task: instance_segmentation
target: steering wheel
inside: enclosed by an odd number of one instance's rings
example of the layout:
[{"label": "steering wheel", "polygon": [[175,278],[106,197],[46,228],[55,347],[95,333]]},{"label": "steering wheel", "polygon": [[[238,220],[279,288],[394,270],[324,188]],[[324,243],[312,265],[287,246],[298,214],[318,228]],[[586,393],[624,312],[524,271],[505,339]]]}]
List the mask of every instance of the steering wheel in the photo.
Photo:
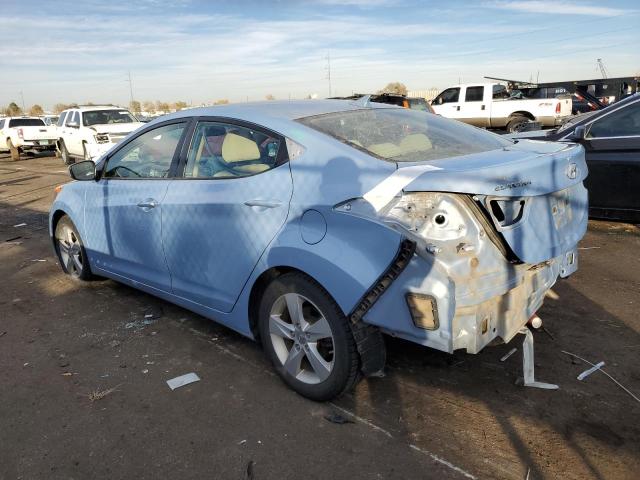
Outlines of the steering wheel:
[{"label": "steering wheel", "polygon": [[119,165],[115,167],[113,171],[117,174],[117,176],[122,178],[126,178],[126,176],[120,175],[119,170],[121,169],[125,171],[131,172],[134,176],[138,177],[142,176],[137,172],[128,167],[121,165]]}]

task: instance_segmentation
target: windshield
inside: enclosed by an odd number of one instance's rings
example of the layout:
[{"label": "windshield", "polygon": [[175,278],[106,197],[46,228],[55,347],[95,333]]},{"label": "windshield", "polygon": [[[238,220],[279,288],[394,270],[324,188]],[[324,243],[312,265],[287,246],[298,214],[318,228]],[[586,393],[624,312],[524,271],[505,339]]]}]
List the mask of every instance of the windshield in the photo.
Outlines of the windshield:
[{"label": "windshield", "polygon": [[89,126],[101,124],[113,124],[132,123],[137,121],[130,112],[123,110],[98,110],[92,111],[83,112],[83,126]]},{"label": "windshield", "polygon": [[297,120],[314,129],[329,135],[345,143],[383,159],[401,162],[412,162],[438,159],[483,152],[499,149],[514,143],[496,135],[456,121],[414,110],[389,108],[390,109],[370,109],[339,112],[304,118]]},{"label": "windshield", "polygon": [[597,111],[589,111],[591,112],[586,112],[575,116],[571,118],[565,123],[556,130],[559,132],[566,130],[571,127],[576,123],[581,121],[592,116],[597,113],[599,112]]},{"label": "windshield", "polygon": [[10,119],[8,127],[14,127],[35,126],[44,126],[45,124],[43,120],[38,118],[25,118],[21,119]]}]

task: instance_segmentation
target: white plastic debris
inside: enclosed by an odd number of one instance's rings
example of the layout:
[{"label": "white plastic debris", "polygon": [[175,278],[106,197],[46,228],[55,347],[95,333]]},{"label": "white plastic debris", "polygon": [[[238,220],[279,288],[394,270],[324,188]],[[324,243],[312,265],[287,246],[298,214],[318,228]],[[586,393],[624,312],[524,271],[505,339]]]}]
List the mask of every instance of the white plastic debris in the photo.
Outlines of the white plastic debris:
[{"label": "white plastic debris", "polygon": [[13,226],[15,228],[20,227],[27,226],[27,223],[19,223],[21,224],[17,224]]},{"label": "white plastic debris", "polygon": [[499,360],[502,362],[504,362],[505,361],[517,351],[517,348],[514,348],[512,349]]},{"label": "white plastic debris", "polygon": [[552,390],[560,389],[558,385],[545,382],[536,381],[534,371],[534,342],[533,335],[530,329],[525,327],[518,332],[525,335],[525,339],[523,343],[523,362],[524,386],[529,387]]},{"label": "white plastic debris", "polygon": [[605,361],[601,361],[594,366],[581,373],[581,374],[577,376],[577,379],[581,381],[585,379],[585,378],[601,368],[605,365]]},{"label": "white plastic debris", "polygon": [[171,390],[175,390],[177,388],[196,382],[200,381],[200,378],[194,373],[192,372],[187,374],[171,379],[166,382],[171,389]]}]

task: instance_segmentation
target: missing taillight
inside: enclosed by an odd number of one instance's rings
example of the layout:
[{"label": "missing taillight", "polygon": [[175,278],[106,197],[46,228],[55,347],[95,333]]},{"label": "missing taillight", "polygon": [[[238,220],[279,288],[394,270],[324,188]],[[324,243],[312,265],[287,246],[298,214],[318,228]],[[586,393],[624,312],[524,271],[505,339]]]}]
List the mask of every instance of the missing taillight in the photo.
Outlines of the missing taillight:
[{"label": "missing taillight", "polygon": [[508,227],[520,221],[523,215],[525,202],[524,200],[494,200],[489,201],[490,208],[494,219],[503,227]]}]

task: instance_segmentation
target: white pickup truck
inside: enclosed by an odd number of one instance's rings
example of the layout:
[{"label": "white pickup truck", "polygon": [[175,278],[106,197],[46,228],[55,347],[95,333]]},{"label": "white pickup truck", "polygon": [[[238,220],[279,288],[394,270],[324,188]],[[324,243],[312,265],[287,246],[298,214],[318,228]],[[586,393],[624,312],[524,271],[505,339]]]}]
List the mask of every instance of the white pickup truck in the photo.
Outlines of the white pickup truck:
[{"label": "white pickup truck", "polygon": [[65,164],[71,164],[78,158],[95,161],[107,151],[122,140],[130,133],[145,124],[141,123],[126,109],[115,106],[92,106],[73,108],[62,112],[57,123],[59,153]]},{"label": "white pickup truck", "polygon": [[544,127],[554,127],[562,124],[571,116],[572,108],[572,101],[570,96],[545,99],[530,99],[524,98],[515,91],[509,92],[504,85],[497,83],[479,83],[453,86],[444,90],[432,101],[431,105],[436,114],[455,119],[480,127],[489,128],[505,128],[511,133],[523,130],[530,121],[538,122]]},{"label": "white pickup truck", "polygon": [[34,117],[6,117],[0,119],[0,150],[9,151],[11,155],[11,160],[19,160],[21,153],[28,151],[37,151],[54,150],[56,145],[57,135],[55,126],[47,126],[42,118]]}]

